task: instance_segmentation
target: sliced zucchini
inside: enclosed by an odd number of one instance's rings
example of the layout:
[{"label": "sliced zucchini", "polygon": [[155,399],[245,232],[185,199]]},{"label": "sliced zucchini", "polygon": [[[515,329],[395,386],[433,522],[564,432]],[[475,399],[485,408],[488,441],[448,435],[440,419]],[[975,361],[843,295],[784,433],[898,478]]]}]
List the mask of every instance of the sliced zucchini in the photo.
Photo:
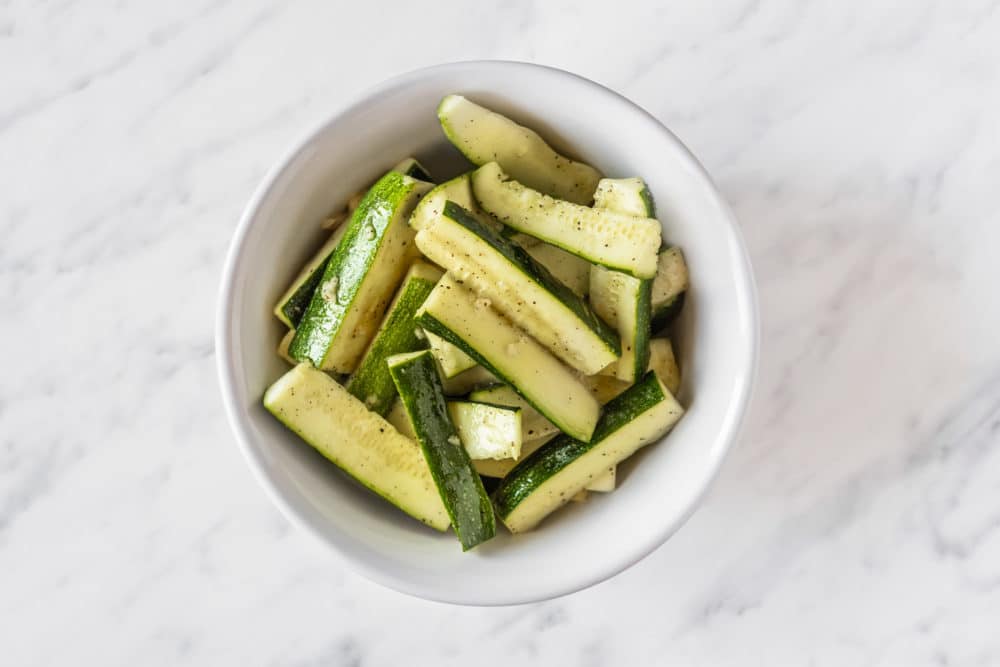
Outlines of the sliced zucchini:
[{"label": "sliced zucchini", "polygon": [[416,319],[421,326],[458,346],[494,375],[508,383],[537,410],[564,431],[584,440],[589,440],[601,408],[588,390],[573,373],[538,343],[479,299],[447,273],[428,297]]},{"label": "sliced zucchini", "polygon": [[689,285],[689,276],[687,266],[682,251],[677,246],[665,248],[658,256],[657,274],[653,282],[651,294],[652,322],[652,328],[653,332],[659,332],[674,320],[683,306],[685,295]]},{"label": "sliced zucchini", "polygon": [[[641,279],[597,265],[589,265],[590,299],[595,311],[607,322],[615,327],[621,339],[621,357],[615,364],[615,376],[620,380],[631,383],[644,374],[647,369],[649,358],[649,341],[651,334],[651,301],[652,279]],[[595,208],[653,218],[652,199],[643,181],[637,178],[625,179],[603,179],[599,184],[595,198]]]},{"label": "sliced zucchini", "polygon": [[463,549],[468,550],[493,537],[495,533],[495,521],[492,505],[451,420],[438,375],[430,352],[426,350],[392,356],[386,361],[430,471]]},{"label": "sliced zucchini", "polygon": [[650,341],[650,358],[649,369],[655,372],[658,377],[671,393],[676,394],[679,389],[681,381],[680,371],[675,358],[670,340],[663,338],[657,338]]},{"label": "sliced zucchini", "polygon": [[278,346],[277,351],[279,356],[293,365],[298,363],[289,355],[288,350],[291,341],[294,337],[295,333],[295,329],[289,329],[283,337]]},{"label": "sliced zucchini", "polygon": [[559,358],[584,373],[594,373],[618,358],[619,343],[615,332],[599,318],[582,299],[555,278],[523,249],[479,222],[456,203],[448,201],[438,218],[417,233],[416,244],[426,257],[447,270],[479,295],[480,309],[492,306],[527,332]]},{"label": "sliced zucchini", "polygon": [[615,375],[620,380],[631,383],[645,372],[649,360],[650,318],[650,296],[652,280],[639,279],[621,272],[609,270],[602,266],[590,265],[590,299],[595,311],[607,322],[615,326],[620,336],[621,344],[621,358],[614,363]]},{"label": "sliced zucchini", "polygon": [[425,182],[434,183],[428,171],[414,157],[408,157],[395,165],[391,170]]},{"label": "sliced zucchini", "polygon": [[281,422],[335,464],[364,485],[415,518],[441,531],[447,530],[449,517],[426,462],[413,441],[397,432],[385,419],[369,410],[328,375],[304,363],[293,368],[267,389],[263,401],[265,407]]},{"label": "sliced zucchini", "polygon": [[[485,459],[473,460],[473,465],[479,474],[485,477],[500,479],[504,477],[518,464],[518,459],[510,458],[501,460]],[[558,432],[545,436],[523,441],[521,449],[521,458],[527,457],[546,443],[556,437]]]},{"label": "sliced zucchini", "polygon": [[606,179],[599,181],[594,197],[594,206],[611,210],[638,217],[655,217],[655,207],[652,195],[642,178]]},{"label": "sliced zucchini", "polygon": [[442,382],[445,394],[453,397],[466,395],[478,388],[492,385],[500,381],[492,373],[482,366],[477,364],[471,368],[451,378],[442,378]]},{"label": "sliced zucchini", "polygon": [[385,418],[398,432],[414,441],[414,446],[416,446],[416,435],[410,422],[409,417],[401,400],[397,398],[394,401],[392,407],[386,415]]},{"label": "sliced zucchini", "polygon": [[580,503],[586,502],[589,498],[589,491],[585,489],[580,491],[573,495],[570,499],[571,502]]},{"label": "sliced zucchini", "polygon": [[449,379],[477,365],[477,362],[466,354],[460,349],[442,338],[432,333],[425,332],[426,337],[433,355],[444,378]]},{"label": "sliced zucchini", "polygon": [[459,95],[448,95],[440,103],[437,113],[444,132],[453,145],[475,164],[479,166],[495,160],[516,179],[537,190],[558,198],[585,205],[590,203],[601,174],[591,166],[570,159],[557,153],[535,132],[501,115],[474,103]]},{"label": "sliced zucchini", "polygon": [[556,434],[559,429],[534,408],[511,387],[504,384],[497,384],[473,391],[469,395],[470,400],[485,403],[520,408],[522,412],[522,439],[526,442],[535,440]]},{"label": "sliced zucchini", "polygon": [[474,460],[481,459],[493,459],[497,460],[520,457],[522,444],[522,417],[520,408],[493,405],[468,401],[448,401],[449,415],[470,458]]},{"label": "sliced zucchini", "polygon": [[418,328],[414,320],[414,315],[442,275],[439,269],[425,262],[417,261],[409,269],[379,328],[356,370],[345,385],[350,393],[363,402],[370,410],[384,415],[391,407],[396,394],[396,389],[385,361],[392,355],[418,350],[427,344],[418,335]]},{"label": "sliced zucchini", "polygon": [[589,292],[589,280],[591,265],[588,261],[567,252],[556,246],[540,242],[525,249],[529,255],[548,270],[556,278],[564,284],[578,296],[586,296]]},{"label": "sliced zucchini", "polygon": [[606,404],[629,388],[632,383],[622,381],[616,378],[613,373],[609,375],[603,373],[590,376],[583,377],[582,380],[601,405]]},{"label": "sliced zucchini", "polygon": [[285,324],[292,329],[296,328],[306,310],[321,279],[328,260],[335,250],[346,232],[347,226],[340,224],[327,240],[301,270],[280,298],[274,309],[274,314]]},{"label": "sliced zucchini", "polygon": [[639,382],[607,405],[589,444],[564,435],[557,437],[523,460],[505,478],[494,493],[494,503],[501,518],[511,531],[517,533],[529,530],[613,465],[620,463],[644,445],[656,440],[666,433],[683,414],[683,409],[653,372],[649,372]]},{"label": "sliced zucchini", "polygon": [[612,492],[616,487],[616,474],[617,466],[610,466],[605,473],[593,479],[584,489],[588,491],[605,492]]},{"label": "sliced zucchini", "polygon": [[501,222],[517,230],[562,248],[589,261],[642,278],[652,278],[656,274],[657,252],[661,244],[661,227],[656,219],[633,216],[602,209],[596,209],[552,198],[511,179],[496,162],[492,162],[477,169],[472,176],[473,193],[482,208]]},{"label": "sliced zucchini", "polygon": [[395,172],[389,172],[372,187],[354,212],[341,241],[327,263],[323,275],[299,324],[289,350],[292,357],[301,361],[309,361],[318,368],[347,374],[354,370],[403,275],[417,254],[411,230],[406,221],[414,205],[430,185]]},{"label": "sliced zucchini", "polygon": [[[484,459],[480,460],[473,460],[473,465],[481,476],[493,479],[501,479],[508,475],[518,463],[518,459],[508,458],[503,460]],[[610,492],[614,490],[616,483],[616,466],[610,466],[604,473],[596,477],[585,487],[584,491]],[[522,458],[526,457],[554,438],[558,434],[552,434],[530,441],[526,441],[522,446]]]},{"label": "sliced zucchini", "polygon": [[483,224],[499,231],[503,231],[507,228],[480,209],[472,193],[471,178],[470,171],[433,188],[421,201],[415,208],[409,220],[410,227],[418,231],[436,221],[443,212],[446,201],[453,201],[471,214]]}]

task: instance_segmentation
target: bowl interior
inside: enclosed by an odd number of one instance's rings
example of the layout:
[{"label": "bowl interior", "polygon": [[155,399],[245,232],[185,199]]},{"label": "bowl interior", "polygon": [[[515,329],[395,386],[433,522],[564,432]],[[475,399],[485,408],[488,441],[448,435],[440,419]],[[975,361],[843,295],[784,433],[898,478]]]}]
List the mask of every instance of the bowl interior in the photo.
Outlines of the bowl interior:
[{"label": "bowl interior", "polygon": [[[387,82],[314,133],[262,186],[243,219],[226,270],[218,333],[223,391],[235,430],[253,468],[287,514],[330,543],[352,568],[393,588],[431,599],[477,604],[513,603],[545,598],[587,586],[620,571],[656,547],[677,528],[699,500],[735,436],[749,392],[756,348],[756,314],[749,266],[729,212],[700,167],[677,140],[652,118],[619,96],[591,82],[556,70],[514,63],[465,63],[422,70]],[[342,207],[349,196],[406,156],[417,156],[439,181],[470,167],[444,139],[434,113],[439,99],[456,91],[535,128],[559,148],[594,165],[610,177],[642,176],[651,187],[667,240],[684,248],[693,284],[674,338],[683,377],[681,399],[689,411],[672,433],[623,467],[620,486],[613,494],[592,494],[588,503],[569,506],[546,520],[538,531],[513,538],[500,527],[496,539],[464,555],[452,534],[441,535],[415,522],[352,481],[270,417],[260,404],[264,389],[288,367],[274,353],[284,329],[271,314],[271,307],[292,277],[325,236],[318,226],[326,214]]]}]

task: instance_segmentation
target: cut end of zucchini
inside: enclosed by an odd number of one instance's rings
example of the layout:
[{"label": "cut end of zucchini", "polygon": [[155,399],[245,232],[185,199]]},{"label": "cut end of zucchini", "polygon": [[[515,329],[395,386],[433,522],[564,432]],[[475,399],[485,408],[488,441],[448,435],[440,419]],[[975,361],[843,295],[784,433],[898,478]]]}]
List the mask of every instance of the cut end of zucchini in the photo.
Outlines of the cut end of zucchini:
[{"label": "cut end of zucchini", "polygon": [[487,459],[501,460],[519,458],[521,454],[522,438],[521,409],[467,401],[450,401],[448,405],[449,415],[470,458],[474,460]]},{"label": "cut end of zucchini", "polygon": [[461,95],[449,95],[442,99],[437,111],[441,126],[450,142],[473,163],[479,165],[495,160],[518,180],[537,190],[565,200],[581,204],[590,204],[601,174],[591,166],[568,158],[556,152],[534,131],[518,124],[504,116],[472,102]]},{"label": "cut end of zucchini", "polygon": [[549,514],[563,505],[575,494],[607,473],[610,466],[618,464],[643,446],[655,441],[667,433],[683,414],[683,409],[654,373],[650,372],[639,382],[607,405],[590,442],[586,443],[564,436],[558,437],[519,463],[504,479],[494,493],[494,502],[505,525],[514,533],[530,530]]},{"label": "cut end of zucchini", "polygon": [[399,433],[382,417],[369,411],[366,406],[325,373],[305,364],[298,364],[267,389],[263,401],[265,408],[287,427],[331,461],[361,483],[412,516],[442,532],[449,526],[449,517],[439,495],[426,462],[414,442]]},{"label": "cut end of zucchini", "polygon": [[661,244],[661,225],[654,218],[638,217],[603,209],[592,208],[553,198],[512,179],[496,162],[490,162],[472,173],[473,194],[482,208],[504,224],[595,263],[642,278],[654,278],[657,268],[657,252]]},{"label": "cut end of zucchini", "polygon": [[495,521],[493,507],[474,468],[451,419],[434,362],[428,350],[395,355],[387,360],[391,374],[441,498],[464,550],[470,549],[495,536]]}]

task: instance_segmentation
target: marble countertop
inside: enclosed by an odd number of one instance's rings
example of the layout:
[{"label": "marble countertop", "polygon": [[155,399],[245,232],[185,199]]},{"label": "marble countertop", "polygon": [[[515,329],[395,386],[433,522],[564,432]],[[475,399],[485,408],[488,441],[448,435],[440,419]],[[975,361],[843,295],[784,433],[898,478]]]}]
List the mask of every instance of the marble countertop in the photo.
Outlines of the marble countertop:
[{"label": "marble countertop", "polygon": [[[536,2],[434,11],[435,3],[225,2],[93,2],[0,2],[0,279],[0,660],[6,665],[503,665],[775,665],[1000,665],[1000,219],[1000,7],[999,2],[817,2],[757,0],[681,3]],[[760,381],[745,433],[702,508],[671,541],[631,570],[590,590],[546,603],[499,609],[460,608],[404,597],[337,568],[322,545],[289,526],[253,481],[225,424],[216,383],[212,327],[221,262],[242,207],[263,175],[290,143],[373,81],[423,65],[468,58],[518,58],[564,67],[622,91],[667,123],[705,162],[741,220],[757,273],[764,324]]]}]

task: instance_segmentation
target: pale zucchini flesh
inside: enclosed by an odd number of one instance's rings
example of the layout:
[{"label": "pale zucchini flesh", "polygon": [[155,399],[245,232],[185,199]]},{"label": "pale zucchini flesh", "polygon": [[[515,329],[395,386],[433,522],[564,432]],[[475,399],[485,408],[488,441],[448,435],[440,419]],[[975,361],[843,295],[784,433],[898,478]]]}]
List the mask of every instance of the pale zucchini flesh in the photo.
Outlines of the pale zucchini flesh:
[{"label": "pale zucchini flesh", "polygon": [[522,440],[521,409],[513,408],[469,401],[448,401],[449,415],[470,458],[474,460],[489,459],[497,460],[508,459],[516,459],[521,456]]},{"label": "pale zucchini flesh", "polygon": [[446,530],[450,521],[424,457],[414,442],[402,435],[387,421],[367,408],[324,372],[314,369],[308,364],[298,364],[266,390],[263,402],[266,409],[287,427],[352,477],[413,517],[441,531]]},{"label": "pale zucchini flesh", "polygon": [[[473,465],[479,474],[485,477],[496,479],[502,479],[514,469],[518,463],[517,459],[510,458],[502,460],[484,459],[479,460],[473,459]],[[610,466],[606,472],[596,477],[585,487],[584,491],[610,492],[616,488],[616,466]],[[524,442],[522,446],[522,458],[526,457],[554,438],[557,434],[550,435]]]},{"label": "pale zucchini flesh", "polygon": [[658,255],[657,273],[652,285],[651,294],[652,328],[654,332],[660,331],[669,324],[679,313],[683,306],[685,297],[689,284],[689,273],[683,253],[677,246],[665,247]]},{"label": "pale zucchini flesh", "polygon": [[504,224],[566,250],[587,260],[641,278],[653,278],[657,269],[657,252],[661,244],[661,225],[654,218],[638,217],[602,209],[596,209],[552,198],[513,180],[494,162],[481,167],[472,174],[473,193],[482,208]]},{"label": "pale zucchini flesh", "polygon": [[310,362],[318,368],[346,374],[352,372],[360,359],[406,270],[418,253],[413,242],[413,232],[406,223],[412,208],[430,185],[395,172],[388,172],[369,190],[347,225],[345,235],[328,261],[321,280],[297,329],[289,351],[295,359]]},{"label": "pale zucchini flesh", "polygon": [[505,525],[514,533],[524,532],[536,526],[541,520],[564,504],[575,494],[606,472],[609,466],[620,463],[640,448],[658,439],[668,432],[683,414],[683,409],[653,372],[649,372],[642,380],[606,406],[600,422],[589,444],[563,435],[551,441],[519,463],[502,481],[494,494],[494,503]]},{"label": "pale zucchini flesh", "polygon": [[279,343],[277,350],[279,356],[286,361],[294,366],[299,363],[291,357],[288,350],[291,342],[295,334],[295,329],[289,329]]},{"label": "pale zucchini flesh", "polygon": [[613,491],[616,487],[616,476],[617,466],[610,466],[605,473],[593,479],[585,488],[585,490],[607,493]]},{"label": "pale zucchini flesh", "polygon": [[599,416],[600,406],[574,373],[539,344],[457,282],[450,274],[446,274],[428,297],[417,319],[421,326],[459,346],[489,371],[509,384],[536,409],[565,432],[584,440],[589,439]]},{"label": "pale zucchini flesh", "polygon": [[589,292],[591,263],[556,246],[540,242],[525,248],[529,255],[551,272],[553,276],[563,283],[578,296],[586,296]]},{"label": "pale zucchini flesh", "polygon": [[655,208],[652,195],[642,178],[633,177],[620,179],[602,179],[598,184],[594,197],[594,207],[604,208],[639,217],[655,217]]},{"label": "pale zucchini flesh", "polygon": [[557,436],[558,432],[528,440],[523,440],[521,448],[521,454],[518,459],[510,458],[501,460],[487,459],[474,459],[473,464],[479,474],[485,477],[500,479],[506,476],[517,464],[519,460],[526,457]]},{"label": "pale zucchini flesh", "polygon": [[650,356],[649,369],[655,372],[659,378],[671,393],[676,394],[680,388],[681,380],[681,375],[678,367],[670,339],[656,338],[650,341]]},{"label": "pale zucchini flesh", "polygon": [[451,201],[462,207],[483,224],[496,230],[506,229],[503,225],[481,210],[473,196],[470,171],[435,187],[428,192],[414,209],[409,220],[409,226],[416,231],[423,229],[437,220],[443,213],[446,202]]},{"label": "pale zucchini flesh", "polygon": [[389,410],[396,395],[396,389],[388,369],[386,361],[390,356],[417,350],[425,346],[425,342],[414,320],[415,314],[442,275],[439,269],[425,262],[417,261],[408,270],[376,333],[357,368],[345,385],[349,392],[364,403],[370,410],[383,415]]},{"label": "pale zucchini flesh", "polygon": [[569,159],[553,150],[536,132],[484,107],[478,105],[459,95],[447,95],[438,106],[438,117],[448,139],[474,164],[482,165],[495,160],[516,179],[535,189],[557,198],[585,205],[591,202],[601,174],[589,165]]},{"label": "pale zucchini flesh", "polygon": [[[597,265],[590,265],[589,277],[591,302],[596,312],[607,322],[615,327],[621,339],[621,357],[614,365],[616,378],[631,383],[644,374],[647,369],[649,358],[649,341],[651,334],[651,303],[652,279],[641,279]],[[599,184],[595,198],[595,207],[626,214],[653,217],[652,199],[643,181],[638,178],[624,179],[603,179]]]},{"label": "pale zucchini flesh", "polygon": [[478,295],[483,303],[496,309],[533,337],[564,362],[587,374],[595,373],[618,358],[619,342],[614,330],[600,319],[580,296],[576,295],[519,246],[483,225],[453,202],[447,202],[440,217],[417,233],[416,244],[424,255],[447,270]]},{"label": "pale zucchini flesh", "polygon": [[474,401],[519,408],[522,413],[522,439],[526,442],[552,436],[560,430],[533,407],[512,388],[504,383],[477,389],[469,394],[469,399]]},{"label": "pale zucchini flesh", "polygon": [[590,270],[590,299],[595,311],[607,322],[614,325],[619,334],[621,343],[621,356],[614,364],[614,376],[625,382],[633,382],[644,373],[648,365],[649,353],[648,345],[651,333],[650,316],[650,293],[652,281],[639,279],[621,272],[613,271],[601,266],[591,265]]},{"label": "pale zucchini flesh", "polygon": [[498,378],[485,368],[477,363],[475,366],[450,378],[441,378],[445,394],[452,397],[463,396],[477,389],[495,384],[499,382]]},{"label": "pale zucchini flesh", "polygon": [[451,378],[477,365],[477,362],[466,354],[459,348],[433,333],[425,332],[431,351],[445,379]]}]

